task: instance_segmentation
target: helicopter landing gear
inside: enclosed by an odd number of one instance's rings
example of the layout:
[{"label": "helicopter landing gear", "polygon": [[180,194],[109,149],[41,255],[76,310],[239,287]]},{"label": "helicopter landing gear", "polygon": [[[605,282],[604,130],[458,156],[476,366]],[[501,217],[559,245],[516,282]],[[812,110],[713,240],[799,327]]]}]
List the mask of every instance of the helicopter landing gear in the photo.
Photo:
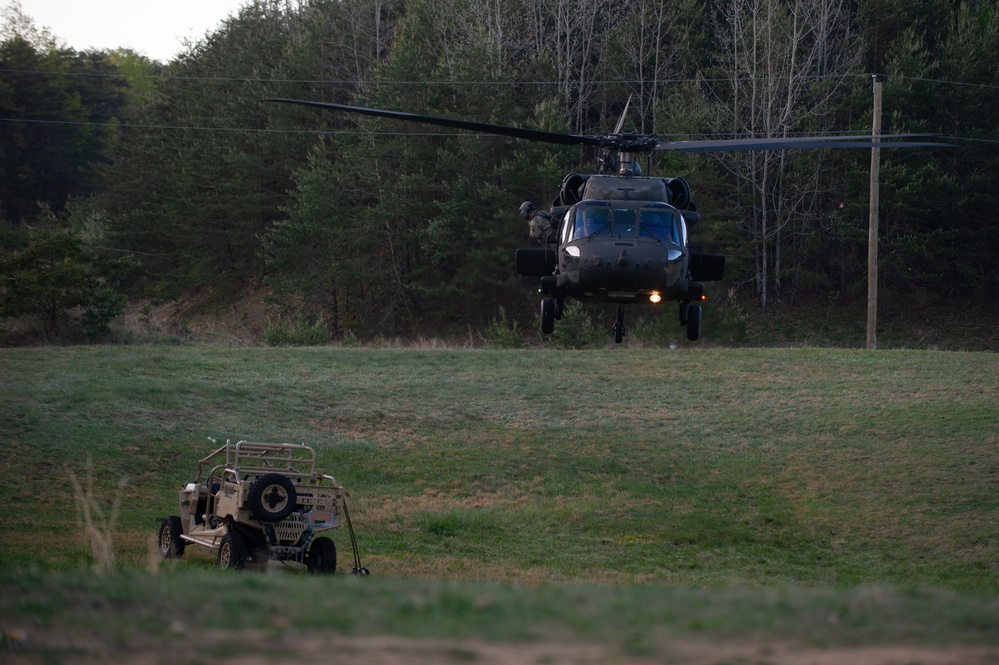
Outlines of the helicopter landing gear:
[{"label": "helicopter landing gear", "polygon": [[702,308],[698,305],[691,305],[686,308],[686,316],[687,338],[691,341],[699,340],[702,314]]},{"label": "helicopter landing gear", "polygon": [[541,293],[545,296],[542,300],[541,305],[541,312],[542,334],[552,334],[554,330],[555,321],[562,319],[564,304],[564,294],[557,289],[558,279],[556,274],[551,276],[545,276],[541,278]]},{"label": "helicopter landing gear", "polygon": [[687,338],[691,341],[699,340],[702,315],[702,308],[698,305],[693,305],[688,302],[681,302],[679,306],[679,315],[680,325],[687,327]]},{"label": "helicopter landing gear", "polygon": [[547,297],[541,300],[541,326],[543,334],[553,334],[554,328],[556,317],[556,304],[554,298]]},{"label": "helicopter landing gear", "polygon": [[622,305],[618,305],[617,314],[617,320],[613,328],[615,343],[621,344],[626,333],[626,329],[624,325],[624,310]]}]

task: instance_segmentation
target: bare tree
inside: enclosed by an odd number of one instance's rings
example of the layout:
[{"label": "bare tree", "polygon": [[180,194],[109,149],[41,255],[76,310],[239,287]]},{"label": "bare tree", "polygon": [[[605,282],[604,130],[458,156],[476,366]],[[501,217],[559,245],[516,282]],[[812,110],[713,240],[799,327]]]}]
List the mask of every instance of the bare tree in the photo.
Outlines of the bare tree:
[{"label": "bare tree", "polygon": [[551,59],[559,76],[557,90],[572,121],[573,131],[584,131],[586,113],[594,93],[594,78],[598,70],[596,66],[601,54],[602,40],[613,12],[621,10],[610,0],[533,0],[534,42],[537,56],[545,55]]},{"label": "bare tree", "polygon": [[[841,76],[855,68],[860,52],[850,31],[850,9],[847,0],[720,0],[716,5],[723,51],[723,67],[729,87],[722,101],[733,135],[757,137],[786,137],[794,133],[826,129],[825,116],[831,101],[841,88]],[[791,155],[787,151],[742,153],[723,161],[741,181],[739,206],[745,211],[744,224],[754,242],[756,267],[754,281],[761,306],[768,305],[771,285],[779,297],[785,235],[788,225],[804,223],[814,212],[818,170],[812,162],[809,169],[795,169]]]},{"label": "bare tree", "polygon": [[661,100],[671,75],[675,75],[680,43],[686,39],[686,27],[681,24],[681,12],[677,4],[663,0],[633,0],[622,7],[620,19],[605,37],[603,69],[608,79],[621,81],[637,104],[640,132],[652,131],[651,123],[656,114],[656,106]]},{"label": "bare tree", "polygon": [[334,3],[308,4],[301,10],[314,14],[309,20],[310,24],[317,25],[321,34],[316,50],[321,70],[328,81],[349,82],[354,91],[360,90],[363,82],[369,79],[374,68],[386,56],[392,33],[391,0],[341,0]]}]

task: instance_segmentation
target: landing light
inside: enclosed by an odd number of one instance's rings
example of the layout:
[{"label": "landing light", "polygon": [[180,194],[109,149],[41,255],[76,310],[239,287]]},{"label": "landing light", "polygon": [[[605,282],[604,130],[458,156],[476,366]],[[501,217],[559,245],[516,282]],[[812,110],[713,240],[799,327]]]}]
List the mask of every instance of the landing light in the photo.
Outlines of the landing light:
[{"label": "landing light", "polygon": [[661,302],[662,298],[660,294],[656,292],[653,292],[650,296],[649,298],[652,303],[657,303]]}]

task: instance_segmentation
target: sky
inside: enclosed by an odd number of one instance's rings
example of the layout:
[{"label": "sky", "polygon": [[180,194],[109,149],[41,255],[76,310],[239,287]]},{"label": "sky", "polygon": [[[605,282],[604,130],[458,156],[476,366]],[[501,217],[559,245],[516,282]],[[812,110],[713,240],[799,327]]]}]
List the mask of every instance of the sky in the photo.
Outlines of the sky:
[{"label": "sky", "polygon": [[[19,0],[23,13],[32,18],[37,28],[48,28],[53,36],[77,50],[97,49],[130,48],[152,59],[167,62],[184,49],[183,40],[198,41],[249,0]],[[0,0],[0,5],[7,6],[7,0]]]}]

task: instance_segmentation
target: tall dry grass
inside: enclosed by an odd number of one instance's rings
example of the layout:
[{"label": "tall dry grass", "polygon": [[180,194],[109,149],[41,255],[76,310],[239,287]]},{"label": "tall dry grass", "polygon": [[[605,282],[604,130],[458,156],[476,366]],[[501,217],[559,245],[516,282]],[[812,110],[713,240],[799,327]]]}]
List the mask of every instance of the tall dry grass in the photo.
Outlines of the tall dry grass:
[{"label": "tall dry grass", "polygon": [[119,481],[109,512],[105,513],[94,493],[92,458],[88,454],[85,469],[85,480],[82,486],[75,472],[69,470],[68,474],[73,487],[74,499],[77,511],[77,524],[85,544],[90,551],[93,559],[93,570],[98,573],[109,574],[116,571],[117,565],[113,538],[119,516],[123,491],[127,484],[127,477],[123,476]]}]

